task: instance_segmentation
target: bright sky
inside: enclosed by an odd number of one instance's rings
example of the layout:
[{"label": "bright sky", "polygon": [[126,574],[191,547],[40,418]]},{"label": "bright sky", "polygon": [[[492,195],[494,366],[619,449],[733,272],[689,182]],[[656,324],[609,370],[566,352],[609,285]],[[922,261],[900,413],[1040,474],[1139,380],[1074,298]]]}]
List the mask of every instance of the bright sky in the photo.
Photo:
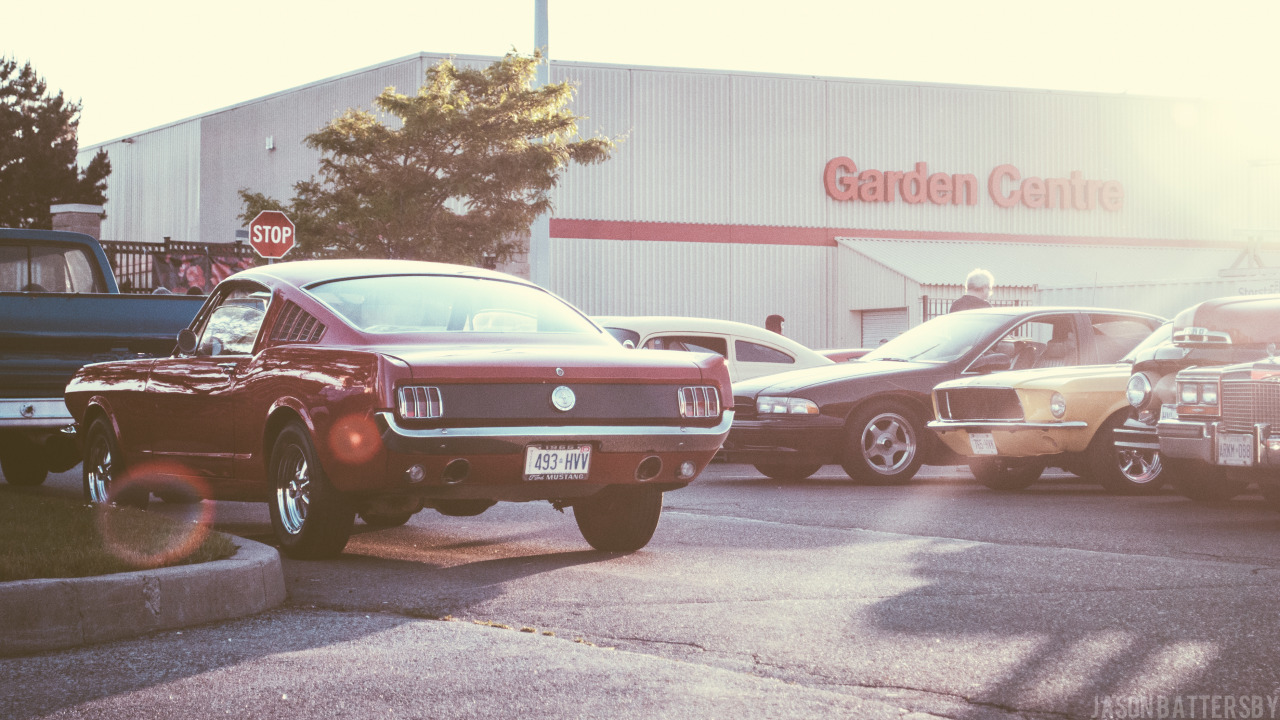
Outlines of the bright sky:
[{"label": "bright sky", "polygon": [[[1186,97],[1280,99],[1275,59],[1280,3],[1273,0],[1201,0],[887,0],[549,0],[549,51],[554,60]],[[56,3],[15,2],[4,10],[1,55],[32,63],[53,89],[82,102],[80,146],[109,140],[314,81],[421,52],[498,56],[512,49],[527,54],[534,48],[534,0],[377,0],[373,2],[268,0],[197,3],[144,0],[66,0]]]}]

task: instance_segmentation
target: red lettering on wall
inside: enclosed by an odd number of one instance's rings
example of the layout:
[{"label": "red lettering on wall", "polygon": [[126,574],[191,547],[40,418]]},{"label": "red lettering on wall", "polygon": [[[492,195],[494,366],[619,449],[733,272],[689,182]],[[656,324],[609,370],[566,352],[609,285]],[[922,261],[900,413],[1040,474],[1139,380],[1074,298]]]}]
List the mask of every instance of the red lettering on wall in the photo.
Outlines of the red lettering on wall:
[{"label": "red lettering on wall", "polygon": [[[823,172],[823,184],[828,196],[837,201],[894,202],[898,194],[909,204],[920,204],[926,200],[935,205],[977,205],[978,181],[974,174],[929,173],[927,162],[915,162],[914,170],[909,172],[871,169],[859,171],[852,159],[842,156],[828,160]],[[987,181],[988,195],[996,206],[1007,209],[1020,205],[1030,209],[1074,209],[1087,211],[1099,207],[1110,212],[1122,210],[1125,198],[1124,186],[1118,181],[1086,179],[1081,171],[1073,169],[1066,178],[1023,177],[1021,171],[1013,164],[1001,164],[991,171]]]},{"label": "red lettering on wall", "polygon": [[857,173],[857,167],[851,159],[846,157],[839,157],[829,160],[824,169],[823,182],[827,193],[831,198],[841,201],[854,199],[856,194],[856,185],[849,180]]},{"label": "red lettering on wall", "polygon": [[907,202],[913,204],[920,204],[926,197],[926,183],[928,175],[926,162],[917,162],[914,171],[906,173],[903,177],[901,183],[901,197]]},{"label": "red lettering on wall", "polygon": [[990,175],[988,181],[988,193],[996,205],[1003,208],[1011,208],[1020,201],[1020,193],[1018,189],[1011,190],[1009,195],[1003,195],[1003,183],[1006,178],[1016,183],[1021,179],[1021,175],[1015,166],[1004,164],[995,168]]}]

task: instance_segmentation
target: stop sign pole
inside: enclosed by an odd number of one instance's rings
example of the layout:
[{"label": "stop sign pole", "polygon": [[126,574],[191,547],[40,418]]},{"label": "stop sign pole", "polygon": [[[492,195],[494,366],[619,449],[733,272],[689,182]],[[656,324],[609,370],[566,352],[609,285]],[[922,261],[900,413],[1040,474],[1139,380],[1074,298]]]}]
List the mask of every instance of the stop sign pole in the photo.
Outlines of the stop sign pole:
[{"label": "stop sign pole", "polygon": [[249,240],[252,247],[258,255],[269,260],[279,259],[292,249],[296,240],[296,229],[294,224],[283,212],[272,210],[263,210],[249,223]]}]

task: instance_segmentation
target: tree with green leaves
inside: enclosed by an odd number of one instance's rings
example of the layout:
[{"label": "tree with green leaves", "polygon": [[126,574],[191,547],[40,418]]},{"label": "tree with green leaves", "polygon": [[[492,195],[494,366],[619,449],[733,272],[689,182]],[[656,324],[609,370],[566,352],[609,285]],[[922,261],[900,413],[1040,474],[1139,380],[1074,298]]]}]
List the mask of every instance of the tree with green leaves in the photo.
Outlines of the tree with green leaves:
[{"label": "tree with green leaves", "polygon": [[81,107],[79,103],[68,102],[60,91],[55,95],[50,94],[45,80],[37,75],[29,62],[19,66],[16,60],[0,57],[0,226],[42,229],[51,229],[50,205],[71,203],[104,205],[110,162],[105,150],[100,150],[82,171],[77,164],[78,142],[77,131]]},{"label": "tree with green leaves", "polygon": [[371,112],[353,108],[306,138],[306,145],[321,151],[319,177],[294,184],[295,196],[288,206],[264,194],[240,190],[246,224],[262,210],[284,210],[296,223],[299,250],[332,252],[342,256],[418,259],[479,265],[488,257],[503,262],[523,247],[521,240],[536,217],[551,210],[550,194],[568,163],[593,164],[608,159],[616,140],[601,136],[583,138],[578,135],[578,118],[566,108],[575,90],[569,82],[532,87],[540,55],[524,56],[511,53],[483,69],[460,68],[445,59],[427,70],[425,83],[415,95],[403,95],[389,87],[372,102],[382,116],[399,118],[398,128],[382,122]]}]

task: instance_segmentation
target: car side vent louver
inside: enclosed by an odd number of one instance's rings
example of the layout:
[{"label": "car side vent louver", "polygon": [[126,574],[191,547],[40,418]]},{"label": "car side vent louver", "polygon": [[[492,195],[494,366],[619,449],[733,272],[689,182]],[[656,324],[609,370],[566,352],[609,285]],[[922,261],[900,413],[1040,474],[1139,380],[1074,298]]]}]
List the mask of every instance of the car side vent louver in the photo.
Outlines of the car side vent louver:
[{"label": "car side vent louver", "polygon": [[271,340],[277,343],[317,343],[326,329],[324,325],[313,316],[294,303],[289,301],[284,308],[272,331]]},{"label": "car side vent louver", "polygon": [[691,386],[680,388],[678,396],[681,416],[685,418],[713,418],[720,416],[720,407],[718,389],[712,386]]},{"label": "car side vent louver", "polygon": [[414,420],[440,418],[443,414],[443,407],[441,393],[437,387],[427,386],[404,386],[399,389],[399,401],[401,417]]}]

